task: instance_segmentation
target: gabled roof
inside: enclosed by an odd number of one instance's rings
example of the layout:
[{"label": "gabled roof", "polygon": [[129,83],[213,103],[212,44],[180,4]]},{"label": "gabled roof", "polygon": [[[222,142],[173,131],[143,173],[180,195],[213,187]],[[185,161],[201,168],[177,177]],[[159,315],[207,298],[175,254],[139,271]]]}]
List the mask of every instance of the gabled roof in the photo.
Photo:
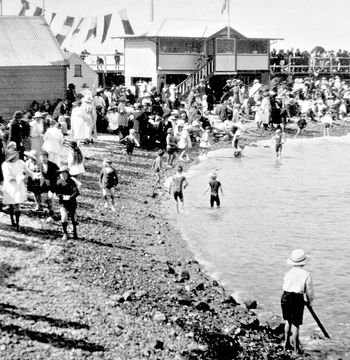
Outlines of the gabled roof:
[{"label": "gabled roof", "polygon": [[43,17],[11,16],[0,16],[0,66],[34,66],[65,65],[63,52]]},{"label": "gabled roof", "polygon": [[[200,38],[208,38],[226,28],[227,28],[227,22],[222,21],[195,19],[176,19],[166,18],[159,22],[151,24],[147,30],[134,35],[116,36],[119,38],[155,37]],[[232,19],[230,28],[232,32],[242,38],[267,39],[278,39],[274,36],[272,36],[265,31],[260,30],[256,31],[252,31],[252,25],[243,24]]]}]

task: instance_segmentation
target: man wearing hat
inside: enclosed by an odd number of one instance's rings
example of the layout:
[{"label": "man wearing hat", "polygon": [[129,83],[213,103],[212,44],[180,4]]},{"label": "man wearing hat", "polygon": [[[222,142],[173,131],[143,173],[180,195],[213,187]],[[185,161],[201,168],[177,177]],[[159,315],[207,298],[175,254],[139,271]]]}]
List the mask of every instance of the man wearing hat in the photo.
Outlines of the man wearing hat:
[{"label": "man wearing hat", "polygon": [[30,127],[28,123],[24,121],[23,120],[23,116],[22,112],[18,111],[16,111],[13,116],[13,117],[8,126],[9,130],[8,142],[9,141],[14,141],[16,144],[20,159],[23,159],[24,153],[24,138],[29,136],[30,131]]},{"label": "man wearing hat", "polygon": [[78,238],[77,233],[77,227],[76,214],[77,203],[76,199],[79,194],[78,187],[76,183],[71,177],[69,173],[69,168],[66,166],[62,166],[58,171],[60,177],[55,187],[55,192],[59,199],[60,208],[61,220],[63,231],[63,235],[62,240],[67,240],[68,236],[67,228],[68,226],[68,216],[70,216],[72,222],[73,228],[73,238],[76,239]]},{"label": "man wearing hat", "polygon": [[281,305],[283,317],[285,321],[285,339],[284,346],[287,350],[291,345],[296,354],[300,349],[299,344],[299,327],[302,323],[304,306],[305,300],[311,305],[314,298],[314,294],[313,283],[309,272],[303,268],[308,259],[303,249],[296,249],[291,254],[287,261],[287,264],[293,267],[284,275],[283,292],[281,299]]}]

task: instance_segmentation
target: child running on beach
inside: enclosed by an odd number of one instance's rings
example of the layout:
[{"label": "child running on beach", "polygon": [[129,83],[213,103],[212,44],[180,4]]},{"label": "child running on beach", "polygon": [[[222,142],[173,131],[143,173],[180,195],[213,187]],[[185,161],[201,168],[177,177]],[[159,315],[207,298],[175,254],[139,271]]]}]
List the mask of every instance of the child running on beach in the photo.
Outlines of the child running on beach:
[{"label": "child running on beach", "polygon": [[223,192],[221,184],[217,179],[217,175],[216,173],[212,173],[210,177],[211,179],[208,184],[203,193],[204,196],[209,189],[211,190],[210,203],[211,208],[215,207],[214,206],[214,203],[216,203],[217,207],[220,207],[220,203],[219,192],[220,189],[222,196],[223,194]]},{"label": "child running on beach", "polygon": [[184,202],[183,191],[188,185],[186,178],[182,173],[184,168],[180,165],[178,165],[177,168],[177,172],[172,178],[172,180],[169,187],[169,193],[173,192],[174,200],[175,200],[177,213],[179,213],[179,208],[178,203],[179,199],[182,205],[182,209],[184,209]]},{"label": "child running on beach", "polygon": [[103,163],[103,167],[100,176],[100,186],[102,189],[102,194],[105,201],[105,203],[104,208],[108,208],[108,196],[110,196],[111,200],[111,209],[114,213],[115,211],[115,204],[114,189],[118,184],[118,177],[116,169],[112,166],[112,161],[109,159],[104,159]]},{"label": "child running on beach", "polygon": [[281,158],[282,146],[285,142],[286,141],[284,133],[282,133],[281,129],[277,129],[275,132],[275,134],[271,140],[272,142],[274,139],[275,143],[276,158],[276,162],[279,163]]},{"label": "child running on beach", "polygon": [[132,158],[133,151],[135,146],[140,147],[140,145],[135,136],[135,131],[134,129],[130,129],[129,131],[129,135],[120,140],[121,143],[126,145],[126,154],[127,152],[129,162],[131,162]]},{"label": "child running on beach", "polygon": [[157,185],[161,186],[161,173],[163,165],[163,158],[164,152],[163,150],[159,150],[156,158],[153,163],[153,168],[155,172],[157,177],[155,183],[154,182],[154,187],[158,186]]},{"label": "child running on beach", "polygon": [[291,254],[286,263],[293,266],[284,276],[283,289],[283,293],[281,299],[281,305],[283,317],[285,321],[285,336],[284,347],[287,351],[291,346],[296,354],[300,351],[299,344],[299,327],[302,323],[305,300],[311,305],[314,298],[314,294],[313,283],[310,274],[303,267],[306,263],[308,259],[303,249],[296,249]]}]

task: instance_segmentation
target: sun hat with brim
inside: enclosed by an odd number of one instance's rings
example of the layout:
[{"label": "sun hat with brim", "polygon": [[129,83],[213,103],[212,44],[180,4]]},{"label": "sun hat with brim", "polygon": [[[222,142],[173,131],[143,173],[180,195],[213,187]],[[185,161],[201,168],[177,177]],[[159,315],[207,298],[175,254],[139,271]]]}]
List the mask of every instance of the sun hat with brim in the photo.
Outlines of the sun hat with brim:
[{"label": "sun hat with brim", "polygon": [[32,118],[34,119],[37,118],[43,118],[43,114],[40,112],[35,112],[35,113]]},{"label": "sun hat with brim", "polygon": [[10,161],[16,157],[18,153],[18,151],[12,148],[9,148],[6,153],[6,161]]},{"label": "sun hat with brim", "polygon": [[93,101],[94,100],[90,97],[87,97],[83,98],[83,101],[87,103],[92,103]]},{"label": "sun hat with brim", "polygon": [[69,173],[69,169],[68,166],[61,166],[58,171],[60,173],[65,172]]},{"label": "sun hat with brim", "polygon": [[37,157],[38,155],[36,150],[32,150],[28,151],[24,151],[24,155],[35,160],[37,160]]},{"label": "sun hat with brim", "polygon": [[305,254],[304,250],[300,249],[297,249],[292,252],[290,257],[287,260],[287,264],[295,266],[300,266],[305,265],[308,260],[308,258]]},{"label": "sun hat with brim", "polygon": [[173,133],[173,129],[169,128],[167,131],[167,133]]},{"label": "sun hat with brim", "polygon": [[108,111],[112,110],[117,108],[118,107],[114,104],[111,104],[108,109]]}]

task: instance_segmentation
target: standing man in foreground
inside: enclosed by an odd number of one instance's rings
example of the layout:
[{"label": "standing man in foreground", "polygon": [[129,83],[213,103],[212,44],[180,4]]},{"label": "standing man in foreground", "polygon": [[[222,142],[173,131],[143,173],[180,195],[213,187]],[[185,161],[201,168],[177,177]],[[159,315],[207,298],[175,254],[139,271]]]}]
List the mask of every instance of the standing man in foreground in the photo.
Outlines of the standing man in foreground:
[{"label": "standing man in foreground", "polygon": [[287,264],[294,266],[284,275],[283,292],[281,299],[281,305],[283,317],[285,321],[285,338],[284,347],[286,351],[291,346],[296,354],[300,351],[299,342],[299,327],[302,323],[303,318],[304,304],[306,300],[311,305],[314,298],[314,294],[313,283],[310,274],[303,267],[308,260],[303,249],[297,249],[292,252],[291,257],[287,259]]},{"label": "standing man in foreground", "polygon": [[184,189],[188,186],[188,183],[185,177],[182,172],[183,172],[183,167],[179,164],[177,168],[177,172],[172,178],[172,180],[169,187],[169,193],[173,192],[174,200],[175,200],[177,213],[179,213],[179,208],[178,203],[179,199],[182,205],[182,209],[184,209],[184,205],[183,190]]}]

